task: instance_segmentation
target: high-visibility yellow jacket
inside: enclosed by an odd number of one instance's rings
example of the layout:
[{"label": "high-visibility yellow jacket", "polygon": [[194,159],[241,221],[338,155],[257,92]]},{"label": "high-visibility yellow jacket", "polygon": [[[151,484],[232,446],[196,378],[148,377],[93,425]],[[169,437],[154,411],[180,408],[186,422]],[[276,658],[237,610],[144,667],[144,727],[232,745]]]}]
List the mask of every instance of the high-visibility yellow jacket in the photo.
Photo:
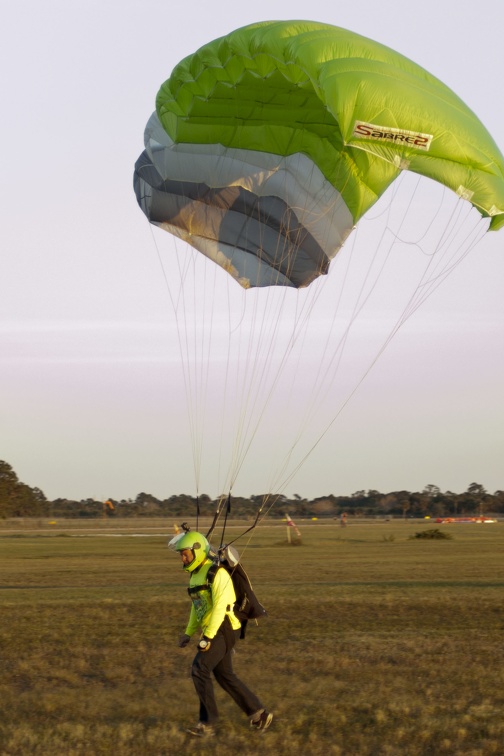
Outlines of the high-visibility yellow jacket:
[{"label": "high-visibility yellow jacket", "polygon": [[200,627],[203,634],[209,639],[214,638],[219,628],[227,615],[234,629],[240,629],[241,624],[234,614],[233,609],[236,597],[231,577],[224,568],[219,568],[216,573],[210,589],[207,582],[207,574],[212,564],[211,560],[207,559],[200,568],[191,574],[189,588],[193,589],[198,586],[202,587],[201,591],[191,592],[192,605],[188,623],[185,633],[191,637]]}]

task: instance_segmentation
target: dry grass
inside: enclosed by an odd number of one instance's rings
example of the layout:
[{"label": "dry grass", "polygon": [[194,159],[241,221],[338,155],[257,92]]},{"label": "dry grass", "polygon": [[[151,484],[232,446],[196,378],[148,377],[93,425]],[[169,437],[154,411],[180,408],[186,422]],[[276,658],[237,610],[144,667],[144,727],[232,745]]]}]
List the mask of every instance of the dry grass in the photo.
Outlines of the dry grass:
[{"label": "dry grass", "polygon": [[454,526],[452,541],[410,540],[419,524],[382,523],[374,525],[303,527],[303,546],[286,547],[284,527],[259,528],[245,550],[244,563],[271,615],[239,645],[235,668],[277,715],[270,731],[253,739],[243,715],[224,695],[218,694],[222,717],[221,733],[214,741],[192,742],[182,729],[196,720],[197,708],[189,672],[192,650],[179,650],[175,644],[187,616],[186,576],[161,537],[131,538],[32,536],[0,538],[1,605],[0,754],[154,756],[185,751],[208,754],[314,754],[378,755],[501,754],[504,740],[504,662],[503,635],[504,535],[501,526]]}]

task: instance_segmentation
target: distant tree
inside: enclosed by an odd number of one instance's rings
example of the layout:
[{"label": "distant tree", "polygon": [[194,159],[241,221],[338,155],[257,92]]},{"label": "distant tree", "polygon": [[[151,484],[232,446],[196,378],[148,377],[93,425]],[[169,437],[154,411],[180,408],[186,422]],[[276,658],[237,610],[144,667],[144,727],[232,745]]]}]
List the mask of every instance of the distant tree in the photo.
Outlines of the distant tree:
[{"label": "distant tree", "polygon": [[486,489],[480,484],[473,482],[468,486],[467,491],[470,495],[477,497],[482,497],[487,493]]},{"label": "distant tree", "polygon": [[493,507],[492,505],[493,512],[498,513],[504,512],[504,490],[496,490],[493,496]]},{"label": "distant tree", "polygon": [[439,496],[440,492],[440,488],[438,486],[431,484],[429,484],[424,488],[422,493],[432,498]]},{"label": "distant tree", "polygon": [[0,501],[8,500],[19,484],[17,476],[12,467],[4,461],[0,461]]},{"label": "distant tree", "polygon": [[467,490],[463,496],[466,509],[469,513],[473,513],[477,512],[482,515],[487,501],[487,490],[480,484],[474,482],[469,485]]},{"label": "distant tree", "polygon": [[321,497],[313,501],[311,507],[313,514],[317,516],[332,515],[335,513],[335,507],[333,502],[330,497]]},{"label": "distant tree", "polygon": [[377,513],[382,514],[387,514],[393,512],[397,504],[397,500],[394,494],[390,493],[391,494],[380,494],[379,499],[378,497],[371,499],[375,504]]},{"label": "distant tree", "polygon": [[12,467],[7,462],[0,460],[0,517],[10,517],[39,516],[47,514],[48,506],[45,495],[39,488],[32,488],[25,484],[19,481],[17,476]]},{"label": "distant tree", "polygon": [[138,494],[135,500],[135,513],[140,516],[152,516],[160,513],[160,502],[156,497],[150,494],[143,492]]},{"label": "distant tree", "polygon": [[387,494],[380,494],[377,503],[381,512],[391,514],[397,515],[401,514],[405,518],[407,513],[411,508],[411,504],[412,504],[409,492],[405,491],[399,491],[397,492],[391,492]]},{"label": "distant tree", "polygon": [[424,517],[432,513],[433,505],[436,497],[427,495],[425,492],[420,493],[414,492],[409,495],[409,498],[411,506],[411,515],[417,517]]}]

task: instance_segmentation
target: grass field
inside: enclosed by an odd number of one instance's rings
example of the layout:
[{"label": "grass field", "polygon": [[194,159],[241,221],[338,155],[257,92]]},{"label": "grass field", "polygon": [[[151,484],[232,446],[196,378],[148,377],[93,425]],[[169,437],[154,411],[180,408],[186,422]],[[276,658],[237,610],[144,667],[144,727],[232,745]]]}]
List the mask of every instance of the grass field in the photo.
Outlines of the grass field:
[{"label": "grass field", "polygon": [[238,673],[276,714],[272,728],[264,735],[250,733],[245,717],[221,691],[217,691],[222,721],[219,736],[211,741],[192,741],[183,728],[197,721],[197,705],[189,672],[194,648],[179,649],[176,642],[188,615],[187,578],[174,554],[165,547],[170,527],[130,522],[124,536],[113,537],[121,528],[108,522],[102,533],[68,527],[0,530],[0,651],[0,754],[153,756],[184,752],[214,754],[337,754],[374,755],[500,754],[504,753],[504,525],[449,525],[452,540],[419,540],[410,537],[433,525],[409,522],[353,523],[344,529],[336,525],[301,524],[302,546],[287,545],[285,526],[261,526],[240,542],[244,564],[270,615],[239,644],[234,662]]}]

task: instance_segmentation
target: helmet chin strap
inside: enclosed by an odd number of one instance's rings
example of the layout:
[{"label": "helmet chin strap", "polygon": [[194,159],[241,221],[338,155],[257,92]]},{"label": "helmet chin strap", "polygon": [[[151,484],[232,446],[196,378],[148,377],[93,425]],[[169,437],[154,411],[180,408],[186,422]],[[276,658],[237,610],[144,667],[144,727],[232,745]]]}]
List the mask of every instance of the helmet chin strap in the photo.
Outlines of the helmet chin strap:
[{"label": "helmet chin strap", "polygon": [[191,574],[196,574],[206,562],[207,560],[208,562],[208,557],[205,557],[205,558],[195,569],[191,571],[193,573]]}]

